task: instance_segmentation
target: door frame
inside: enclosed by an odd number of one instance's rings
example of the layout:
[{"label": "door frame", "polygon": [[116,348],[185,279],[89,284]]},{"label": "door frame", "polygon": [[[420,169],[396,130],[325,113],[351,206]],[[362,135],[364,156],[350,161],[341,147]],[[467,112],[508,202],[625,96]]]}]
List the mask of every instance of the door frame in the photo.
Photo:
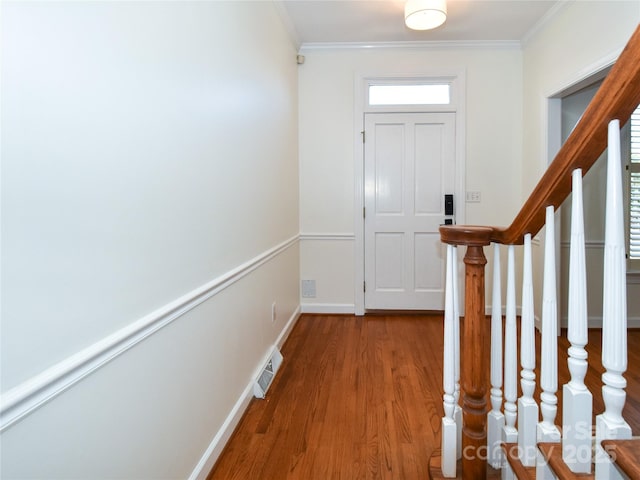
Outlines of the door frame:
[{"label": "door frame", "polygon": [[[456,175],[454,195],[456,199],[455,212],[456,223],[465,224],[465,161],[466,143],[465,120],[466,90],[464,69],[399,74],[381,73],[356,74],[354,82],[354,244],[355,271],[354,276],[354,309],[356,315],[365,315],[364,298],[364,271],[365,267],[364,236],[364,144],[362,140],[365,113],[428,113],[451,112],[455,113],[455,149]],[[405,83],[412,82],[447,83],[451,85],[451,102],[446,105],[392,106],[371,106],[367,104],[367,94],[369,85],[383,83],[388,84]]]},{"label": "door frame", "polygon": [[[545,124],[542,131],[545,135],[547,157],[543,166],[544,172],[552,162],[563,144],[562,133],[562,99],[580,90],[604,79],[612,67],[622,50],[612,53],[600,59],[595,63],[553,88],[545,94],[546,115],[544,117]],[[563,298],[565,302],[567,291],[563,291],[564,286],[561,270],[563,262],[562,254],[561,235],[562,222],[567,220],[562,205],[556,210],[555,221],[555,235],[556,279],[556,298],[561,299],[557,303],[557,318],[559,319],[557,327],[557,336],[561,334],[561,329],[567,327],[567,318],[563,316]],[[539,250],[541,258],[544,251],[544,237],[534,239]],[[536,328],[541,331],[541,317],[536,316],[535,321]],[[589,325],[589,328],[599,328],[594,325]]]}]

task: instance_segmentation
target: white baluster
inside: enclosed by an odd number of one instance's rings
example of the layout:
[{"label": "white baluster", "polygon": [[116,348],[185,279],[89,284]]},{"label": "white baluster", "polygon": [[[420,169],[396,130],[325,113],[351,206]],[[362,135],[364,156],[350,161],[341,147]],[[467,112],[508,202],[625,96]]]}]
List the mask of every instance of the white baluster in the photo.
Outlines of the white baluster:
[{"label": "white baluster", "polygon": [[604,439],[627,439],[631,437],[631,429],[621,415],[626,399],[626,381],[622,375],[627,369],[627,321],[626,298],[626,268],[623,213],[623,203],[620,151],[620,128],[618,120],[612,120],[609,124],[605,232],[603,302],[602,361],[606,371],[602,376],[603,385],[602,391],[605,408],[604,413],[596,417],[596,479],[621,478],[599,443]]},{"label": "white baluster", "polygon": [[[503,443],[513,443],[517,442],[518,436],[518,432],[515,427],[517,415],[517,408],[516,404],[517,394],[517,338],[516,315],[515,284],[515,262],[514,245],[509,245],[508,250],[507,277],[507,288],[505,330],[504,379],[504,393],[505,403],[504,407],[505,425],[503,429]],[[502,470],[502,480],[511,480],[516,478],[507,462]]]},{"label": "white baluster", "polygon": [[443,402],[445,416],[442,419],[441,470],[445,478],[456,478],[457,446],[456,434],[457,430],[454,418],[455,402],[455,325],[454,318],[456,310],[454,306],[454,277],[457,273],[453,274],[455,250],[453,246],[447,244],[447,256],[445,302],[444,329],[443,384],[444,391]]},{"label": "white baluster", "polygon": [[491,401],[492,409],[488,416],[487,433],[488,463],[497,470],[502,467],[503,456],[500,446],[502,439],[502,431],[505,423],[504,416],[501,411],[502,405],[502,376],[503,372],[502,357],[502,330],[501,286],[500,253],[499,244],[493,243],[493,280],[492,303],[491,330]]},{"label": "white baluster", "polygon": [[525,234],[524,245],[523,284],[522,297],[521,342],[520,358],[521,362],[521,381],[522,395],[518,401],[518,439],[520,459],[524,466],[535,466],[537,457],[536,434],[536,427],[538,420],[538,407],[533,397],[535,386],[535,333],[533,295],[532,261],[531,246],[531,234]]},{"label": "white baluster", "polygon": [[454,313],[454,376],[455,380],[454,401],[455,405],[454,410],[454,420],[456,423],[456,445],[457,459],[461,459],[462,455],[462,428],[463,424],[462,413],[462,409],[459,404],[460,400],[460,316],[458,262],[457,246],[453,246],[453,250],[452,259],[453,263],[452,268],[452,281],[453,291]]},{"label": "white baluster", "polygon": [[[543,300],[541,334],[541,372],[540,381],[542,389],[540,410],[542,415],[542,420],[537,426],[537,442],[560,442],[560,432],[554,423],[557,411],[557,307],[556,284],[555,239],[555,229],[554,206],[548,206],[546,212],[544,273],[543,286]],[[539,451],[536,472],[536,479],[543,479],[554,480],[555,478]]]},{"label": "white baluster", "polygon": [[569,270],[568,303],[568,339],[571,345],[568,350],[568,366],[571,380],[563,386],[563,427],[562,431],[563,459],[573,473],[591,473],[592,451],[592,395],[585,385],[584,380],[588,368],[586,346],[588,338],[587,292],[582,185],[582,169],[576,169],[573,173],[572,198],[571,236]]}]

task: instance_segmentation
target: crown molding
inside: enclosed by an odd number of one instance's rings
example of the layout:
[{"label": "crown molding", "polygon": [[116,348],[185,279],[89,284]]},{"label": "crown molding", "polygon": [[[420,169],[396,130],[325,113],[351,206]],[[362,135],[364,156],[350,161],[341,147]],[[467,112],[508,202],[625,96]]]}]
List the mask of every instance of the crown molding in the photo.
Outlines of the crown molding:
[{"label": "crown molding", "polygon": [[282,23],[285,30],[296,50],[299,50],[301,46],[301,43],[299,35],[293,22],[286,9],[282,0],[271,0],[274,7]]},{"label": "crown molding", "polygon": [[560,0],[552,6],[534,25],[531,29],[525,33],[521,40],[521,44],[524,48],[537,34],[547,26],[554,17],[570,3],[569,0]]},{"label": "crown molding", "polygon": [[407,41],[385,42],[314,42],[302,43],[300,50],[302,52],[325,50],[396,49],[499,49],[521,49],[521,41],[501,40],[495,41]]}]

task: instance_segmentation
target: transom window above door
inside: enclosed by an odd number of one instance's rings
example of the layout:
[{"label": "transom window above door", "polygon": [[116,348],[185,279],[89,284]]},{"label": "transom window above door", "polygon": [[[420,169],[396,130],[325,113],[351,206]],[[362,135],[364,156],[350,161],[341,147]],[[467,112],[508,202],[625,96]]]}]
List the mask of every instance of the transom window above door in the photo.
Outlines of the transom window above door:
[{"label": "transom window above door", "polygon": [[451,85],[447,83],[404,84],[396,84],[383,85],[371,84],[368,87],[368,105],[373,106],[414,105],[447,105],[451,103]]}]

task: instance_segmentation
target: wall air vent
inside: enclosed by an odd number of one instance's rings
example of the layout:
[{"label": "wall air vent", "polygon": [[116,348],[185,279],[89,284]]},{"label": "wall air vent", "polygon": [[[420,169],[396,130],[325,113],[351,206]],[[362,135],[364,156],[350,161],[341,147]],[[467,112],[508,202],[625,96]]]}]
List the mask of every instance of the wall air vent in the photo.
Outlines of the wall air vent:
[{"label": "wall air vent", "polygon": [[282,362],[283,358],[278,348],[274,346],[271,353],[268,358],[266,364],[262,369],[254,385],[254,396],[257,398],[265,398],[265,395]]}]

